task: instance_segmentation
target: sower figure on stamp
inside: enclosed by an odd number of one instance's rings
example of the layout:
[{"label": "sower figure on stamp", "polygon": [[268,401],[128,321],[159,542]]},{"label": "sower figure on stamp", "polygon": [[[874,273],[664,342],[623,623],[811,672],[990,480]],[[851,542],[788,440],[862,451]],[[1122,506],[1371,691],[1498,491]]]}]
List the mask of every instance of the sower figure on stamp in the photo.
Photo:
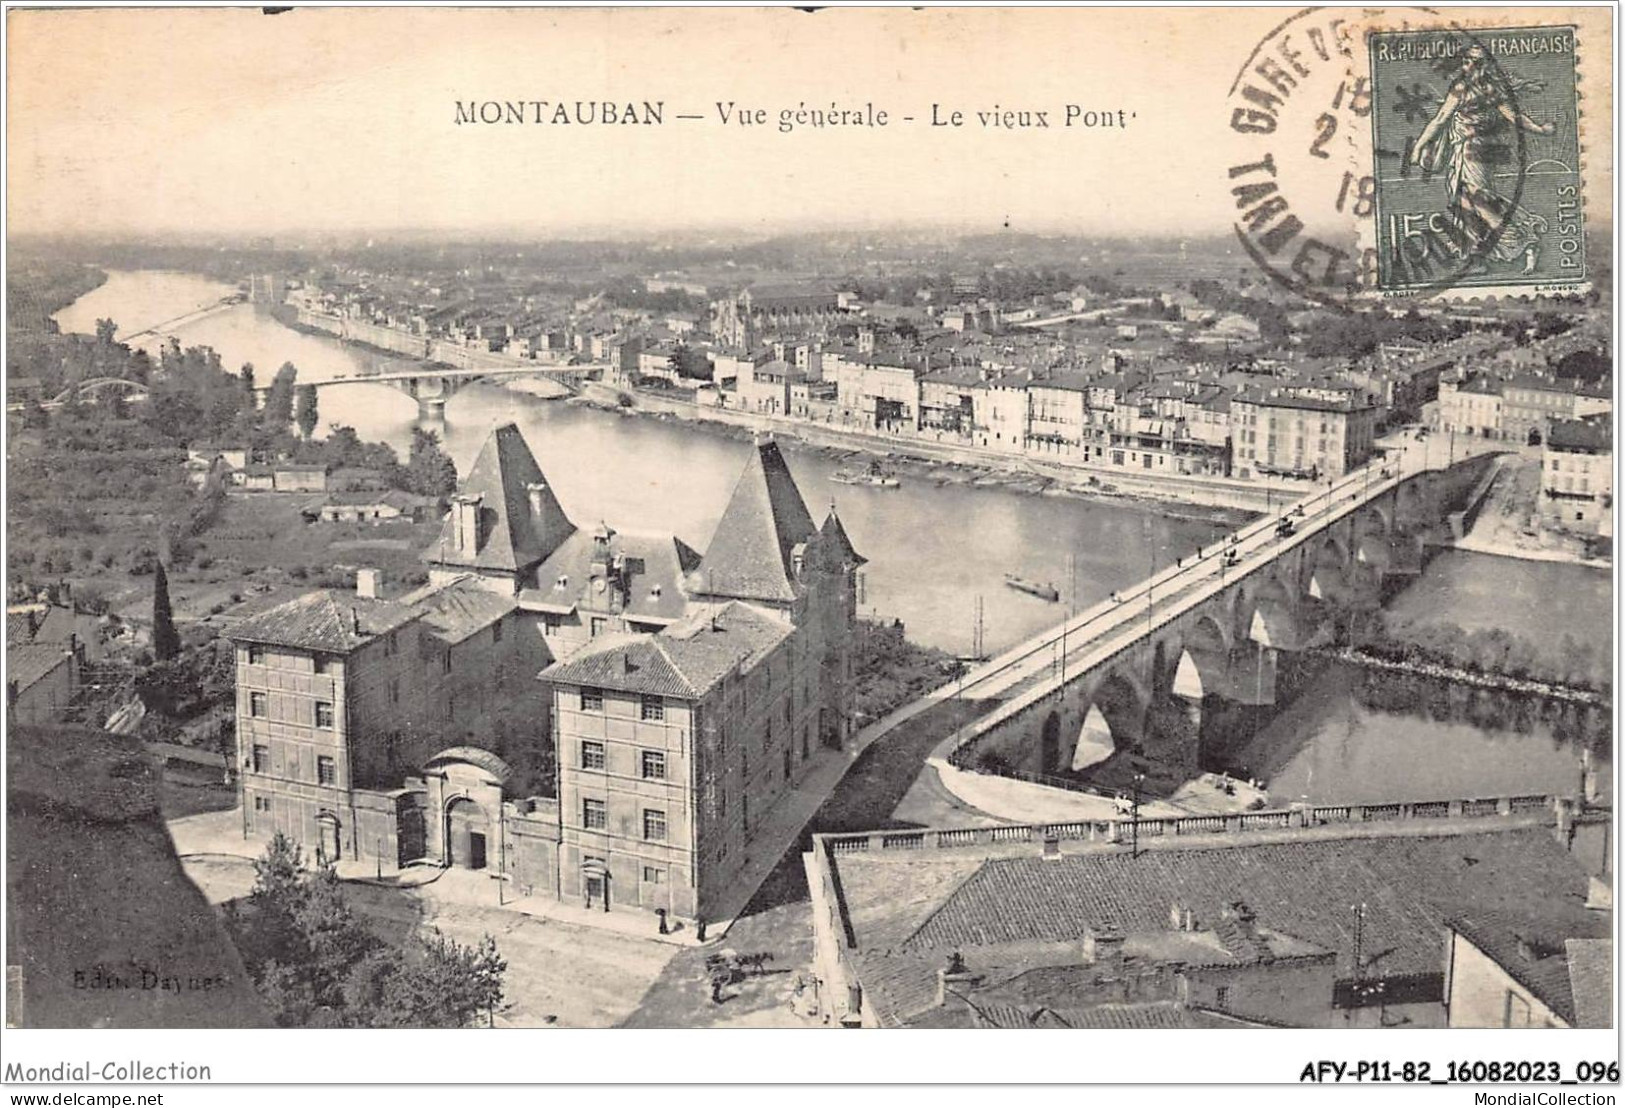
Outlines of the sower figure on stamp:
[{"label": "sower figure on stamp", "polygon": [[1475,44],[1467,49],[1439,109],[1414,143],[1410,160],[1431,172],[1445,168],[1448,191],[1447,214],[1455,234],[1450,248],[1483,267],[1490,258],[1510,263],[1522,256],[1525,274],[1534,272],[1539,248],[1539,236],[1548,230],[1547,220],[1500,193],[1493,182],[1493,169],[1518,129],[1541,135],[1554,134],[1555,124],[1532,121],[1516,106],[1515,93],[1540,90],[1540,83],[1511,79],[1493,72],[1484,47]]}]

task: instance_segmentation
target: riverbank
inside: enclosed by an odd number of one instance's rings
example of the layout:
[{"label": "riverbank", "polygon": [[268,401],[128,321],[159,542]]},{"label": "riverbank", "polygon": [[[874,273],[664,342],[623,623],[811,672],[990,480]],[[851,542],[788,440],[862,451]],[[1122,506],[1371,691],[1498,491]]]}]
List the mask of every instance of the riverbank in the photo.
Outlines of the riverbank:
[{"label": "riverbank", "polygon": [[[922,480],[938,487],[954,486],[1001,489],[1031,495],[1131,504],[1173,519],[1240,527],[1259,517],[1256,510],[1223,503],[1202,503],[1132,491],[1080,472],[1075,483],[1032,471],[1023,458],[1002,459],[976,450],[935,444],[882,440],[840,428],[714,408],[640,390],[619,390],[590,382],[569,402],[626,417],[683,423],[714,437],[746,442],[763,431],[793,439],[833,460],[874,459],[899,480]],[[622,395],[631,398],[630,406],[619,399]]]},{"label": "riverbank", "polygon": [[1565,563],[1601,569],[1612,569],[1612,558],[1597,556],[1595,549],[1598,540],[1551,530],[1544,525],[1537,510],[1540,494],[1540,459],[1512,455],[1502,459],[1497,476],[1471,530],[1453,544],[1461,550],[1529,561]]},{"label": "riverbank", "polygon": [[1344,647],[1316,651],[1320,656],[1369,668],[1435,678],[1478,688],[1536,696],[1594,707],[1608,707],[1612,701],[1609,696],[1599,692],[1559,683],[1512,677],[1504,674],[1486,673],[1424,661],[1405,661],[1386,658],[1358,648]]}]

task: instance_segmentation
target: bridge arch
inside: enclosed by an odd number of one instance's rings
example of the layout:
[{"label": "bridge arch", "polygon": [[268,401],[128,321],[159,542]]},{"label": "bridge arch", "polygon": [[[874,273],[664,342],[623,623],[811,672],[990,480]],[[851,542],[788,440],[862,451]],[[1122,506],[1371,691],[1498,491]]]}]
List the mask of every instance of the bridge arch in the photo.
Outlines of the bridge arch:
[{"label": "bridge arch", "polygon": [[1235,628],[1237,640],[1246,639],[1263,646],[1281,649],[1295,649],[1299,638],[1296,599],[1277,577],[1271,574],[1264,576],[1255,584],[1243,587],[1238,597]]},{"label": "bridge arch", "polygon": [[51,401],[52,404],[65,404],[75,392],[82,398],[94,397],[109,391],[122,391],[133,397],[146,397],[151,394],[148,386],[140,382],[123,378],[102,377],[85,380],[64,390]]},{"label": "bridge arch", "polygon": [[[1069,747],[1057,740],[1064,762],[1055,763],[1063,769],[1081,769],[1106,759],[1116,752],[1133,748],[1143,740],[1150,701],[1145,689],[1118,670],[1114,668],[1084,691],[1078,700],[1075,712],[1067,714],[1075,721]],[[1057,728],[1066,727],[1058,718]]]}]

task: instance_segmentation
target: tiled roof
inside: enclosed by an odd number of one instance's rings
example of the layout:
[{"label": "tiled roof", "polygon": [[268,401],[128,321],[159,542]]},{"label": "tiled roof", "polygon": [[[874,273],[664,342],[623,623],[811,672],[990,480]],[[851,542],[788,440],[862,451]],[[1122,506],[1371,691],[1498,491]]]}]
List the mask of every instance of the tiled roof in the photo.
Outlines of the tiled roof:
[{"label": "tiled roof", "polygon": [[[668,621],[679,619],[688,607],[684,579],[701,565],[700,555],[676,537],[666,534],[611,532],[610,556],[620,555],[626,574],[626,594],[620,611],[629,618]],[[595,559],[594,535],[578,529],[537,569],[535,583],[519,593],[520,606],[565,612],[577,606],[607,612],[607,599],[599,595],[590,571]]]},{"label": "tiled roof", "polygon": [[398,489],[374,490],[363,490],[331,492],[322,503],[326,505],[339,506],[368,506],[383,505],[405,510],[432,503],[432,499]]},{"label": "tiled roof", "polygon": [[26,691],[68,660],[70,656],[64,644],[42,643],[22,643],[9,645],[5,652],[7,684],[14,684],[19,691]]},{"label": "tiled roof", "polygon": [[[574,526],[564,513],[517,426],[511,422],[494,430],[458,490],[459,495],[481,497],[481,530],[484,537],[473,559],[459,553],[456,542],[455,512],[448,514],[437,542],[422,553],[425,562],[516,572],[532,567],[547,557],[574,531]],[[529,488],[539,485],[540,512],[531,511]]]},{"label": "tiled roof", "polygon": [[1152,1029],[1208,1027],[1216,1024],[1200,1012],[1171,1001],[1146,1003],[1109,1004],[1092,1007],[1054,1008],[1042,1005],[1028,1006],[983,1002],[978,998],[974,1007],[964,1004],[932,1008],[908,1021],[907,1027],[919,1029],[979,1028],[1016,1029]]},{"label": "tiled roof", "polygon": [[1281,391],[1252,389],[1234,397],[1235,402],[1260,405],[1265,407],[1290,408],[1345,413],[1369,408],[1374,406],[1369,399],[1350,389],[1350,394],[1336,399]]},{"label": "tiled roof", "polygon": [[1121,852],[1085,852],[1048,860],[1032,855],[987,857],[969,850],[906,858],[858,853],[835,856],[843,900],[856,943],[852,958],[884,1021],[895,1023],[935,1002],[935,971],[946,951],[964,951],[968,960],[988,962],[999,949],[1075,946],[1088,924],[1109,921],[1128,935],[1168,930],[1169,907],[1176,902],[1190,909],[1203,928],[1218,924],[1227,905],[1242,900],[1256,911],[1259,930],[1270,938],[1335,952],[1338,977],[1352,977],[1356,921],[1350,905],[1364,903],[1362,946],[1369,964],[1386,976],[1440,973],[1444,919],[1464,911],[1517,909],[1568,937],[1591,935],[1600,921],[1584,908],[1588,878],[1546,828],[1517,828],[1469,834],[1307,838],[1289,842],[1220,842],[1146,850],[1137,858]]},{"label": "tiled roof", "polygon": [[1613,1026],[1613,963],[1611,939],[1569,939],[1565,945],[1575,1017],[1572,1022],[1575,1026],[1587,1028],[1609,1028]]},{"label": "tiled roof", "polygon": [[323,589],[313,591],[239,620],[228,626],[226,633],[232,640],[339,653],[347,653],[369,642],[375,637],[396,629],[423,615],[420,609],[400,602],[364,598],[354,594]]},{"label": "tiled roof", "polygon": [[833,506],[820,530],[820,536],[823,541],[826,555],[833,556],[840,565],[855,567],[865,564],[868,560],[856,551]]},{"label": "tiled roof", "polygon": [[1611,452],[1611,427],[1604,421],[1560,420],[1551,422],[1546,442],[1553,449],[1602,453]]},{"label": "tiled roof", "polygon": [[439,752],[427,760],[422,768],[426,771],[450,762],[464,762],[477,766],[502,782],[506,782],[512,775],[512,771],[506,762],[497,755],[487,750],[477,747],[464,745],[448,748]]},{"label": "tiled roof", "polygon": [[[1611,913],[1596,913],[1592,919],[1569,922],[1567,926],[1533,913],[1513,913],[1485,908],[1452,916],[1447,925],[1474,945],[1569,1025],[1578,1026],[1567,944],[1574,939],[1601,939],[1611,933]],[[1612,992],[1611,964],[1603,979],[1604,988]],[[1594,960],[1584,968],[1595,969]],[[1611,961],[1611,948],[1606,957]]]},{"label": "tiled roof", "polygon": [[460,643],[493,624],[518,608],[516,601],[481,585],[470,575],[442,586],[429,585],[400,598],[398,603],[421,608],[425,623],[440,640],[453,645]]},{"label": "tiled roof", "polygon": [[810,538],[817,530],[777,444],[770,439],[755,446],[705,554],[694,589],[707,595],[782,603],[792,602],[796,595],[792,566],[792,549]]},{"label": "tiled roof", "polygon": [[712,610],[700,609],[681,623],[652,636],[625,634],[599,637],[568,658],[543,670],[541,678],[561,684],[581,685],[689,699],[701,697],[734,668],[745,669],[788,637],[794,629],[784,620],[736,601]]}]

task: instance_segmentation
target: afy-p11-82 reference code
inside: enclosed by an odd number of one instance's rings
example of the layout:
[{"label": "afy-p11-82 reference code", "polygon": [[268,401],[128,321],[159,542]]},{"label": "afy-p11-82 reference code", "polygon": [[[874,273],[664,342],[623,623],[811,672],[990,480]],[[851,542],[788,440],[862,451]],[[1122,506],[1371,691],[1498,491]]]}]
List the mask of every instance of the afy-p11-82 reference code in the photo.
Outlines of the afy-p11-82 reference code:
[{"label": "afy-p11-82 reference code", "polygon": [[[1564,1085],[1619,1083],[1620,1074],[1618,1061],[1580,1061],[1568,1070],[1558,1061],[1449,1060],[1441,1065],[1430,1061],[1363,1060],[1359,1061],[1318,1060],[1305,1063],[1298,1077],[1301,1083],[1419,1083],[1442,1084],[1475,1083],[1546,1083]],[[1612,1095],[1587,1093],[1542,1093],[1540,1100],[1505,1101],[1509,1104],[1536,1106],[1582,1106],[1615,1104]]]}]

